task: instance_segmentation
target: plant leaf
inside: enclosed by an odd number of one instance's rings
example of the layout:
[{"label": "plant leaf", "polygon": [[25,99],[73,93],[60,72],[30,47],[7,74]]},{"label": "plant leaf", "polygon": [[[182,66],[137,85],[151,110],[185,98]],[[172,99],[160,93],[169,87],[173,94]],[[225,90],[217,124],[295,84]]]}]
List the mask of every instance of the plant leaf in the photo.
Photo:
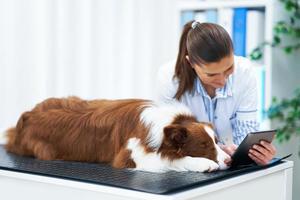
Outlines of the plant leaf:
[{"label": "plant leaf", "polygon": [[289,54],[293,51],[293,47],[289,46],[285,46],[287,47],[284,47],[284,51],[288,54]]}]

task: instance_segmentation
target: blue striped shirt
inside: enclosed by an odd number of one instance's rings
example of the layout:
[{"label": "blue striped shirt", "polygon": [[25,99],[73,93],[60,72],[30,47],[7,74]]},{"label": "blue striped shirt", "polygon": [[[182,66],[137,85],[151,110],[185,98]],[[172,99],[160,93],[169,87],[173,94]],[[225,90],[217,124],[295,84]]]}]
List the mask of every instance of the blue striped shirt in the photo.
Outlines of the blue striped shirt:
[{"label": "blue striped shirt", "polygon": [[[246,58],[235,56],[234,60],[235,66],[234,72],[229,77],[224,87],[216,89],[216,93],[215,97],[211,98],[202,85],[200,80],[196,79],[194,86],[194,90],[191,92],[186,92],[182,97],[180,101],[189,107],[199,121],[209,122],[213,124],[220,142],[224,144],[234,144],[239,145],[244,138],[249,132],[256,131],[259,129],[259,124],[257,120],[257,84],[254,70],[252,64]],[[175,101],[174,96],[178,87],[178,80],[173,79],[175,64],[172,62],[160,69],[158,73],[157,87],[159,100],[166,102]]]}]

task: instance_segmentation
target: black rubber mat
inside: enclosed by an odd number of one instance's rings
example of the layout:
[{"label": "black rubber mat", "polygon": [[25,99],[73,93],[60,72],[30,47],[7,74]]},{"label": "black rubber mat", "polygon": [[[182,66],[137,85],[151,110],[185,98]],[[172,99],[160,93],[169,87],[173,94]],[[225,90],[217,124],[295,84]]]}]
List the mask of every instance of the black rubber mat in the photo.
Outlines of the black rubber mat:
[{"label": "black rubber mat", "polygon": [[138,171],[134,171],[126,169],[115,169],[106,164],[88,163],[61,161],[44,161],[29,157],[24,157],[9,153],[6,152],[2,145],[0,145],[0,169],[18,172],[41,175],[46,176],[91,183],[111,186],[159,194],[175,192],[205,185],[221,180],[235,176],[258,170],[284,162],[277,158],[272,164],[262,167],[258,166],[254,166],[237,169],[232,169],[224,171],[218,171],[211,173],[183,172],[179,172],[171,171],[163,173],[153,173]]}]

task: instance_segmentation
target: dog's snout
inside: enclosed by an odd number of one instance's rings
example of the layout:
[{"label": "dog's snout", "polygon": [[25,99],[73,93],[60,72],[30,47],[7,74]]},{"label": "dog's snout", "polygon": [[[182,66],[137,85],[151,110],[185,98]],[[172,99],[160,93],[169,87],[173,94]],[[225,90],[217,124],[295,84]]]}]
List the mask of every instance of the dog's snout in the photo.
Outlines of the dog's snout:
[{"label": "dog's snout", "polygon": [[229,157],[225,159],[224,162],[226,165],[230,165],[231,161],[231,158]]},{"label": "dog's snout", "polygon": [[227,169],[230,165],[231,161],[231,157],[219,147],[217,145],[217,150],[218,154],[217,158],[219,166],[219,169],[223,170]]}]

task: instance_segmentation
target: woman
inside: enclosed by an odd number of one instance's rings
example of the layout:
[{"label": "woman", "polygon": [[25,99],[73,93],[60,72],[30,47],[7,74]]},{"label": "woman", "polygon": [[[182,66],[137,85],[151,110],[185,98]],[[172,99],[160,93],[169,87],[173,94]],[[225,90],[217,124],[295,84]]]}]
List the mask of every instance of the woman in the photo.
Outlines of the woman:
[{"label": "woman", "polygon": [[[196,21],[191,21],[185,25],[181,36],[178,55],[176,63],[169,64],[160,69],[158,75],[158,87],[159,99],[165,102],[175,101],[180,101],[188,106],[196,116],[199,121],[211,122],[214,126],[221,148],[231,156],[236,148],[248,133],[259,129],[259,124],[257,121],[257,88],[255,75],[251,68],[251,64],[246,58],[234,56],[233,45],[229,35],[222,27],[216,24],[206,23],[200,23]],[[249,152],[249,157],[254,160],[257,164],[264,165],[268,163],[273,157],[276,151],[272,144],[262,141],[260,145],[255,145]]]}]

